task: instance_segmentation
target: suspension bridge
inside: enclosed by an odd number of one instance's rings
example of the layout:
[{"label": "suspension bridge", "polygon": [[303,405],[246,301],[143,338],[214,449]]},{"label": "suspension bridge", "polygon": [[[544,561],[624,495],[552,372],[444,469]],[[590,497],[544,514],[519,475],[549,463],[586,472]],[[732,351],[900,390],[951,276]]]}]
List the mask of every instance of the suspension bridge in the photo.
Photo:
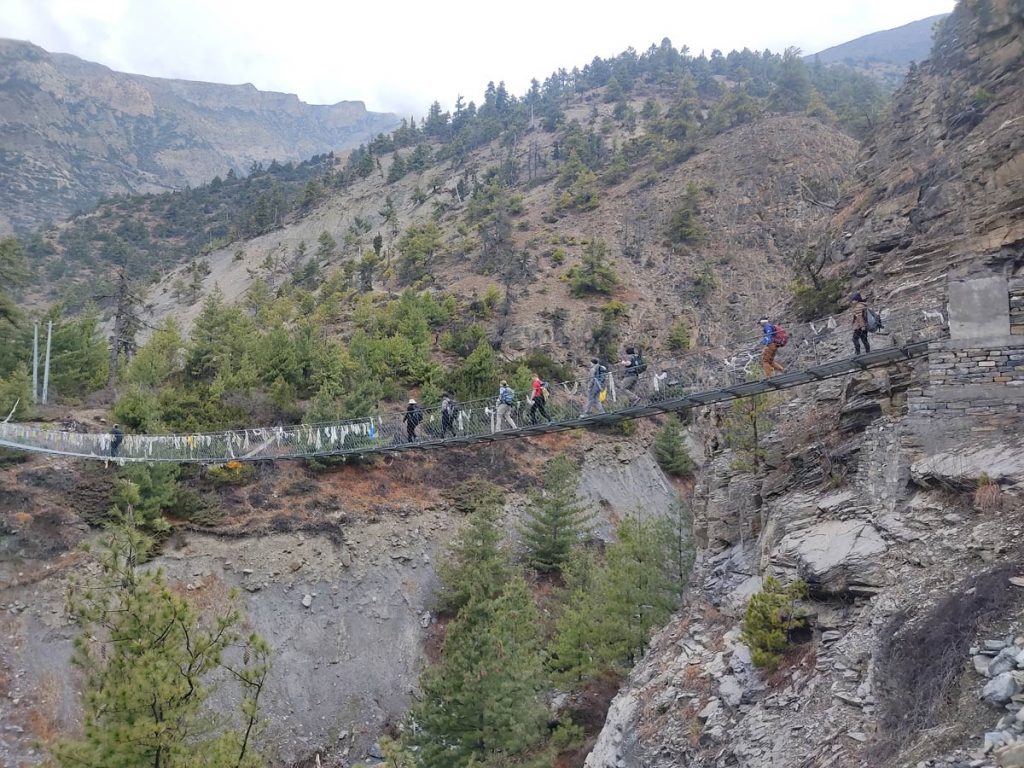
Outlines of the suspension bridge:
[{"label": "suspension bridge", "polygon": [[919,310],[897,314],[883,311],[884,329],[871,336],[873,351],[852,357],[849,317],[844,315],[787,328],[791,341],[776,356],[787,370],[770,378],[761,378],[759,339],[748,339],[720,348],[695,350],[679,359],[665,361],[641,375],[632,392],[616,388],[615,366],[611,366],[603,412],[586,413],[586,379],[550,385],[546,409],[550,419],[541,419],[521,394],[511,414],[516,427],[498,422],[496,397],[461,403],[450,430],[443,437],[440,406],[424,408],[415,439],[409,440],[402,412],[383,413],[338,422],[238,429],[216,432],[142,435],[126,434],[116,447],[111,433],[86,433],[7,422],[0,423],[0,446],[34,453],[122,463],[182,463],[217,464],[238,461],[368,455],[454,448],[581,428],[613,425],[624,421],[697,408],[833,379],[926,356],[930,343],[946,337],[945,319],[941,311]]}]

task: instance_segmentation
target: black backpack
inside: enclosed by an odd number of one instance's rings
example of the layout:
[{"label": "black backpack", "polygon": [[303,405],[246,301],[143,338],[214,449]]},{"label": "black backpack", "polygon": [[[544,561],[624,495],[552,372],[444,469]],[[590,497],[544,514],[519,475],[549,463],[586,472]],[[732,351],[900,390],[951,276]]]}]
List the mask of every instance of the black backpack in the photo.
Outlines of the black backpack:
[{"label": "black backpack", "polygon": [[632,370],[637,374],[643,374],[647,369],[647,363],[644,361],[642,351],[638,350],[633,360]]},{"label": "black backpack", "polygon": [[596,378],[599,384],[604,388],[607,379],[608,369],[604,364],[598,364],[597,369]]},{"label": "black backpack", "polygon": [[865,308],[865,314],[866,330],[871,333],[876,333],[884,328],[883,322],[880,314],[869,308]]}]

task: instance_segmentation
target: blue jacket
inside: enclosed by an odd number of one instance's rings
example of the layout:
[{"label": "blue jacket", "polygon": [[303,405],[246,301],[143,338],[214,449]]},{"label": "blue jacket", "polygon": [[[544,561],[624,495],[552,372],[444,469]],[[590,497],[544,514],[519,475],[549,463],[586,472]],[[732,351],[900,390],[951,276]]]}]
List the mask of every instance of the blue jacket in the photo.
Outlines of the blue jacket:
[{"label": "blue jacket", "polygon": [[514,391],[509,387],[506,386],[499,389],[499,402],[502,403],[511,405],[514,401]]},{"label": "blue jacket", "polygon": [[770,323],[763,325],[764,335],[761,341],[761,345],[767,346],[773,342],[776,330],[775,326]]}]

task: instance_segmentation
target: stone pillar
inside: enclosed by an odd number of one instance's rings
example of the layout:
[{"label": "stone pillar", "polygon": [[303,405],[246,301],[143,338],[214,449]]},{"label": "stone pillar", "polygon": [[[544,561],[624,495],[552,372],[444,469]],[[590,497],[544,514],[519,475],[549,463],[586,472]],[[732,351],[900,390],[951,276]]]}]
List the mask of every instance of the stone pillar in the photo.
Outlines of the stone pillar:
[{"label": "stone pillar", "polygon": [[1005,339],[1010,336],[1009,285],[1005,277],[992,275],[986,277],[950,280],[948,284],[948,308],[950,335],[951,340],[992,339]]}]

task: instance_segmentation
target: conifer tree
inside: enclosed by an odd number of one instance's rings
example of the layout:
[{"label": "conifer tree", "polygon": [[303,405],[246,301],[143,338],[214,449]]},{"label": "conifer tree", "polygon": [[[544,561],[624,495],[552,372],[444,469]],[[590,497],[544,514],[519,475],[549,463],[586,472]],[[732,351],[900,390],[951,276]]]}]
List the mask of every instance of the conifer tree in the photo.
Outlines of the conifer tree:
[{"label": "conifer tree", "polygon": [[[75,585],[70,594],[70,611],[83,630],[75,642],[73,661],[84,673],[82,737],[60,739],[52,749],[56,764],[62,768],[253,768],[263,764],[253,748],[259,717],[259,702],[269,668],[269,646],[255,633],[243,638],[239,631],[241,616],[233,606],[224,609],[207,621],[180,595],[170,588],[160,570],[139,571],[136,564],[145,558],[152,544],[139,530],[139,515],[130,508],[113,527],[100,561],[101,575],[99,583]],[[212,677],[223,674],[241,687],[240,729],[212,714],[206,704],[216,685]]]},{"label": "conifer tree", "polygon": [[682,477],[692,473],[695,465],[683,441],[683,435],[680,421],[677,415],[672,414],[658,433],[654,442],[654,452],[656,461],[665,472],[673,476]]},{"label": "conifer tree", "polygon": [[471,510],[469,520],[459,539],[439,569],[443,585],[439,600],[439,609],[445,611],[459,611],[475,597],[487,600],[496,597],[509,577],[510,565],[508,553],[501,548],[502,532],[499,526],[503,497],[489,484],[481,484],[473,488],[465,487],[473,497],[465,500]]},{"label": "conifer tree", "polygon": [[611,671],[620,671],[635,663],[646,647],[650,629],[666,620],[677,604],[678,587],[673,576],[672,527],[666,520],[644,520],[635,515],[626,519],[618,529],[619,540],[608,546],[604,565],[594,573],[591,584],[582,589],[575,589],[566,609],[556,622],[556,638],[549,665],[562,680],[579,680]]},{"label": "conifer tree", "polygon": [[563,453],[558,455],[548,463],[543,472],[543,490],[532,495],[528,518],[522,531],[522,537],[528,553],[527,558],[530,565],[541,572],[559,571],[565,563],[586,525],[589,514],[579,501],[577,494],[578,472],[571,459]]},{"label": "conifer tree", "polygon": [[446,632],[443,661],[425,672],[422,681],[422,703],[412,712],[416,730],[414,738],[420,749],[420,765],[424,768],[451,768],[487,764],[490,757],[516,755],[536,744],[541,737],[547,711],[539,697],[544,677],[540,650],[539,617],[526,584],[520,575],[507,582],[495,598],[475,593]]}]

